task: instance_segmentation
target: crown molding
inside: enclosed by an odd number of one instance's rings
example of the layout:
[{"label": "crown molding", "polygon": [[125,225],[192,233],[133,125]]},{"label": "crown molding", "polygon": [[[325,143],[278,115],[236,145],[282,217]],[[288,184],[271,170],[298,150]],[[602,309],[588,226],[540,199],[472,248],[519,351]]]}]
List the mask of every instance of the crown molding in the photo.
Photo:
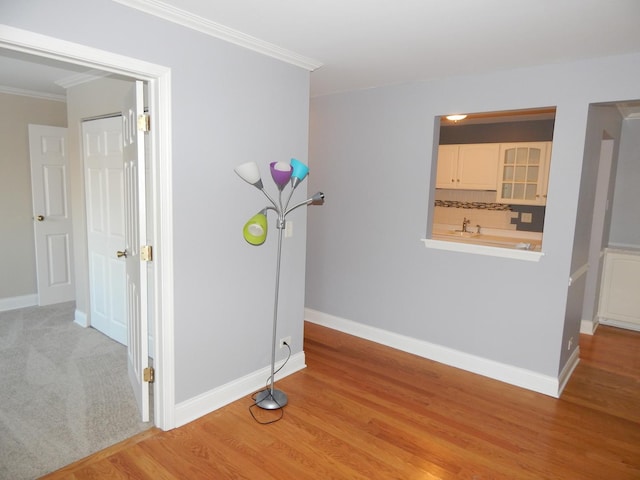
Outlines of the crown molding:
[{"label": "crown molding", "polygon": [[241,32],[204,18],[189,12],[164,3],[158,0],[114,0],[115,2],[144,12],[214,37],[300,67],[312,72],[322,66],[321,62],[295,53]]},{"label": "crown molding", "polygon": [[110,73],[94,69],[89,71],[72,75],[58,80],[53,83],[61,87],[66,89],[82,84],[96,80],[100,78],[106,77],[110,75]]},{"label": "crown molding", "polygon": [[0,93],[12,95],[16,95],[30,97],[40,99],[62,102],[66,102],[67,100],[66,95],[56,94],[45,92],[35,91],[0,85]]},{"label": "crown molding", "polygon": [[627,120],[633,120],[640,119],[640,102],[623,102],[616,104],[618,110],[623,118]]}]

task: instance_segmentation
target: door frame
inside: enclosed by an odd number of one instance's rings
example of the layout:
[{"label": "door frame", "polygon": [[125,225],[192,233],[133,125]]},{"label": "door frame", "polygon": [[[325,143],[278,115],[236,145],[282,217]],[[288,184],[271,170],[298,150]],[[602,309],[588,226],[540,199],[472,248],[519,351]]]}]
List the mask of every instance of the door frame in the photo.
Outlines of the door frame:
[{"label": "door frame", "polygon": [[29,54],[117,74],[146,82],[148,87],[151,122],[150,140],[151,194],[154,249],[156,253],[153,283],[156,289],[153,312],[154,333],[154,367],[156,371],[154,386],[154,424],[165,431],[175,427],[175,387],[173,255],[173,244],[171,128],[171,72],[169,68],[87,46],[0,24],[0,47]]}]

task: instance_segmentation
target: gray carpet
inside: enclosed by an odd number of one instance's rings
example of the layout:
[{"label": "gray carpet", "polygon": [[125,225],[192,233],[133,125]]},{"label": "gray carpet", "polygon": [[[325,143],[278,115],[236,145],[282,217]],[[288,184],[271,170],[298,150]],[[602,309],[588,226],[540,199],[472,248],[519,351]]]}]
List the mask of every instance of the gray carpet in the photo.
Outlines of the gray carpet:
[{"label": "gray carpet", "polygon": [[0,313],[0,479],[15,480],[34,479],[150,428],[153,424],[141,422],[127,374],[126,348],[93,329],[80,327],[73,322],[75,304],[71,302],[45,307],[32,307]]}]

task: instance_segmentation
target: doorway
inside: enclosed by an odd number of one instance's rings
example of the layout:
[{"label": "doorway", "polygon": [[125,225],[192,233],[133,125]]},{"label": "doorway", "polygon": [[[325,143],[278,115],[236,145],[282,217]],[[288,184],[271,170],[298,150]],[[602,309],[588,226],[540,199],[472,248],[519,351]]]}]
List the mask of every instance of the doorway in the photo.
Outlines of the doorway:
[{"label": "doorway", "polygon": [[175,423],[174,414],[175,397],[174,390],[173,325],[173,257],[172,244],[173,230],[171,210],[172,200],[170,172],[171,168],[170,140],[171,136],[170,117],[170,69],[108,52],[11,27],[4,27],[0,33],[0,48],[22,52],[40,59],[49,59],[87,67],[135,80],[146,81],[149,88],[149,102],[151,122],[150,139],[150,171],[151,211],[153,215],[153,238],[155,250],[163,253],[154,259],[153,280],[152,284],[157,286],[157,291],[153,293],[154,304],[150,308],[154,330],[155,373],[154,394],[154,422],[157,427],[166,430],[173,428]]},{"label": "doorway", "polygon": [[584,297],[582,308],[582,315],[580,329],[582,333],[594,334],[597,324],[597,314],[599,299],[600,283],[604,258],[603,251],[607,247],[610,218],[610,209],[613,192],[609,190],[612,185],[611,178],[615,173],[614,153],[615,149],[615,140],[605,131],[602,136],[594,200],[594,207],[588,257],[588,264]]}]

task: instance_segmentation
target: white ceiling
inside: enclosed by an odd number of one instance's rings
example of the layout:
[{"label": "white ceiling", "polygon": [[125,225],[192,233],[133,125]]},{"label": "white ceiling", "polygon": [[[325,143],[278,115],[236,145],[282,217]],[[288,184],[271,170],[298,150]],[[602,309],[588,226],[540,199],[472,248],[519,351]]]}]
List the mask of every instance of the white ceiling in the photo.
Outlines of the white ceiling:
[{"label": "white ceiling", "polygon": [[[313,96],[357,89],[459,75],[636,52],[640,52],[640,0],[332,0],[312,1],[290,0],[114,0],[149,12],[149,7],[223,26],[267,44],[322,65],[311,73],[311,92]],[[82,70],[68,65],[37,65],[37,75],[33,62],[9,57],[0,50],[0,85],[63,94],[65,89],[53,83],[76,75]]]},{"label": "white ceiling", "polygon": [[[161,0],[168,4],[320,62],[324,65],[311,74],[312,96],[349,90],[435,78],[640,51],[640,0],[326,0],[312,1],[290,0]],[[126,3],[141,3],[135,0]]]},{"label": "white ceiling", "polygon": [[24,94],[39,97],[65,100],[65,88],[55,83],[87,71],[85,67],[53,61],[45,58],[31,56],[18,52],[0,49],[0,92]]}]

